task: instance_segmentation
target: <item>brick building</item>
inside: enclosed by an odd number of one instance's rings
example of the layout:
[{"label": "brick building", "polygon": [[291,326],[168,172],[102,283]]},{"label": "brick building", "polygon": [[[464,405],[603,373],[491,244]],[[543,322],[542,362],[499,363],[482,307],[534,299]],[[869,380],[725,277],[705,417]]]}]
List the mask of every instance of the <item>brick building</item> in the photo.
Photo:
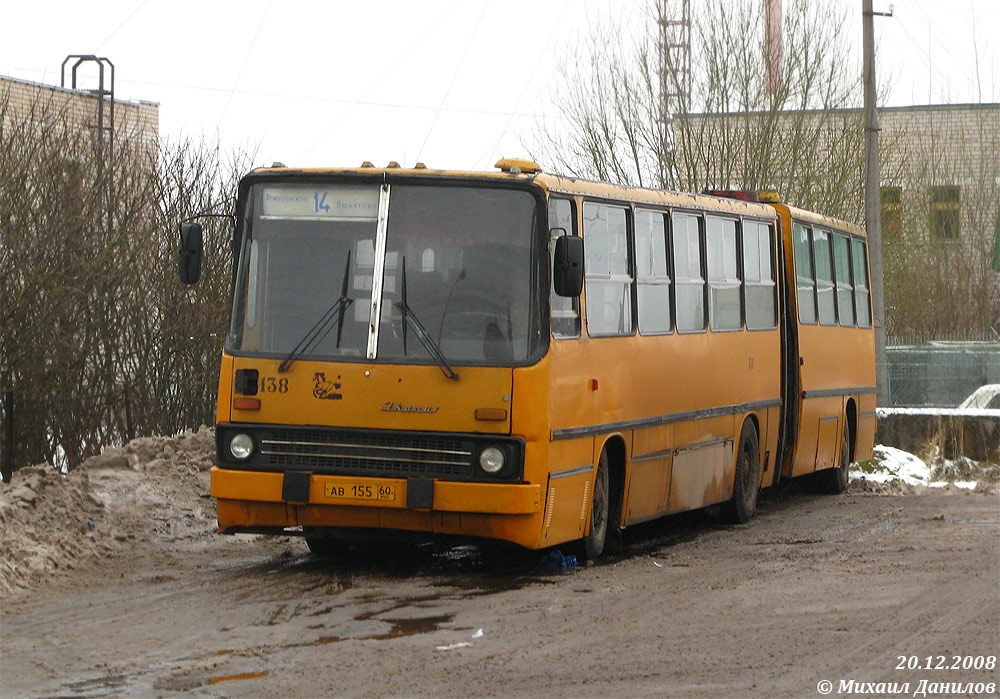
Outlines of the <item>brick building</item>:
[{"label": "brick building", "polygon": [[888,240],[907,235],[922,235],[931,240],[954,241],[985,235],[991,240],[995,237],[1000,185],[997,153],[1000,148],[1000,103],[934,105],[884,108],[880,110],[880,128],[899,146],[884,153],[882,170],[883,232]]},{"label": "brick building", "polygon": [[[882,223],[885,257],[887,329],[890,335],[976,335],[1000,328],[1000,103],[982,103],[892,107],[879,109],[881,164]],[[777,187],[786,193],[804,189],[821,192],[826,183],[841,180],[840,191],[852,192],[842,209],[824,212],[863,224],[863,210],[859,208],[863,172],[862,109],[688,115],[676,120],[677,129],[688,130],[687,138],[701,145],[687,159],[683,150],[678,152],[678,166],[693,181],[712,187],[753,188]],[[761,133],[774,140],[794,143],[795,133],[803,134],[813,150],[802,150],[810,166],[804,168],[801,162],[776,162],[773,153],[761,160]],[[754,182],[753,177],[769,166],[773,170]],[[804,177],[818,181],[800,188]]]},{"label": "brick building", "polygon": [[[97,97],[87,90],[73,90],[0,75],[0,105],[4,121],[19,118],[46,119],[65,118],[67,123],[97,131],[99,105]],[[158,145],[159,103],[116,99],[114,103],[114,131],[117,141],[126,140],[136,148],[145,150],[149,155],[155,155]],[[107,120],[110,113],[106,99],[104,114]]]}]

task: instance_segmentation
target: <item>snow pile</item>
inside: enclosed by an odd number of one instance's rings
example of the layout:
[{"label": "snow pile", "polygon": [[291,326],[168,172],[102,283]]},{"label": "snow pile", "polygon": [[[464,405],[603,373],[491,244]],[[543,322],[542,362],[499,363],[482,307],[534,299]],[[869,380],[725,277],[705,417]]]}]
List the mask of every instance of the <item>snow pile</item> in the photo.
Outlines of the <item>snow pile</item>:
[{"label": "snow pile", "polygon": [[94,521],[100,521],[105,512],[103,502],[95,495],[87,473],[78,470],[64,477],[52,466],[45,464],[18,470],[10,486],[0,489],[0,525],[3,529],[0,539],[0,594],[25,585],[31,580],[48,577],[60,569],[71,568],[81,560],[90,559],[109,548],[108,544],[93,534]]},{"label": "snow pile", "polygon": [[136,541],[161,540],[166,542],[206,536],[215,530],[215,507],[209,496],[209,474],[215,451],[214,430],[206,427],[173,437],[141,437],[120,448],[108,448],[65,476],[48,463],[16,471],[10,485],[0,486],[0,595],[31,586],[84,562],[106,556]]},{"label": "snow pile", "polygon": [[[1000,468],[983,464],[964,457],[954,460],[943,459],[937,450],[930,458],[933,467],[923,459],[906,451],[883,445],[875,445],[873,460],[852,464],[850,475],[852,482],[861,481],[871,484],[888,484],[905,487],[888,488],[889,492],[910,490],[914,487],[943,488],[949,487],[986,492],[996,492],[1000,476]],[[855,489],[877,492],[886,492],[884,488],[865,487],[859,484]]]}]

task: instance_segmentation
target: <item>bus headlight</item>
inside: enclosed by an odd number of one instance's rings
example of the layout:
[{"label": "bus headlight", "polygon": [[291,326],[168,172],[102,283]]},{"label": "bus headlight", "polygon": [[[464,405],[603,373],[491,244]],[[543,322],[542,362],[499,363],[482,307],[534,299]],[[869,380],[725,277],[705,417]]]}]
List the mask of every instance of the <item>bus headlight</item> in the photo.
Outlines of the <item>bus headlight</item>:
[{"label": "bus headlight", "polygon": [[254,442],[250,435],[243,433],[238,433],[231,438],[229,445],[229,451],[234,458],[241,461],[249,458],[253,452]]},{"label": "bus headlight", "polygon": [[480,453],[479,462],[480,466],[485,472],[493,474],[498,472],[505,466],[505,457],[503,451],[495,447],[488,447]]}]

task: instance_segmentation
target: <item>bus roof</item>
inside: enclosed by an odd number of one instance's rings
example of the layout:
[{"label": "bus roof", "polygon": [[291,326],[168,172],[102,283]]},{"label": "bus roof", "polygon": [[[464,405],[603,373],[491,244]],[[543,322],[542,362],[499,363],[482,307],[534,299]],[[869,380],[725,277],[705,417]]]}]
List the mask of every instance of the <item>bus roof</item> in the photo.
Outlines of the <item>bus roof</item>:
[{"label": "bus roof", "polygon": [[779,204],[775,207],[782,206],[788,209],[789,214],[793,220],[799,220],[821,226],[828,227],[850,232],[858,236],[867,237],[866,231],[863,228],[851,223],[806,210],[791,206]]},{"label": "bus roof", "polygon": [[535,178],[536,182],[549,192],[624,200],[660,206],[670,206],[694,209],[707,209],[740,215],[748,215],[774,219],[776,215],[773,208],[764,204],[700,194],[695,194],[620,185],[541,173]]},{"label": "bus roof", "polygon": [[[356,175],[375,177],[388,174],[418,177],[473,179],[500,181],[520,181],[537,185],[547,192],[628,201],[655,206],[669,206],[693,209],[707,209],[738,215],[746,215],[773,219],[777,215],[771,205],[702,194],[694,194],[613,184],[531,171],[531,167],[486,171],[431,169],[420,163],[410,168],[404,168],[395,163],[379,168],[366,161],[361,166],[352,168],[290,168],[278,163],[271,167],[255,168],[251,174]],[[501,160],[498,165],[519,162]],[[802,218],[817,215],[802,212]]]},{"label": "bus roof", "polygon": [[413,167],[405,168],[392,163],[384,167],[376,167],[366,161],[360,166],[351,168],[337,167],[318,167],[300,168],[288,167],[278,163],[270,167],[257,167],[249,174],[293,174],[316,175],[335,175],[354,174],[368,176],[391,175],[467,178],[499,180],[514,180],[531,181],[535,176],[530,174],[495,171],[477,171],[434,169],[419,163]]}]

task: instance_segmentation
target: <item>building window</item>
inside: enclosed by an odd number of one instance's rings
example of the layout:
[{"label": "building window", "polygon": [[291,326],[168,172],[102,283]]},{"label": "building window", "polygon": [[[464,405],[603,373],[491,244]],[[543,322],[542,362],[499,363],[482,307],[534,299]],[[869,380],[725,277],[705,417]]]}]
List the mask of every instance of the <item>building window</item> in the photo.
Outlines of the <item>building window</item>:
[{"label": "building window", "polygon": [[892,186],[883,186],[881,190],[881,225],[883,236],[888,239],[897,239],[902,237],[902,187]]},{"label": "building window", "polygon": [[956,185],[931,187],[930,208],[930,228],[933,236],[940,239],[950,240],[959,238],[960,230],[960,187]]}]

